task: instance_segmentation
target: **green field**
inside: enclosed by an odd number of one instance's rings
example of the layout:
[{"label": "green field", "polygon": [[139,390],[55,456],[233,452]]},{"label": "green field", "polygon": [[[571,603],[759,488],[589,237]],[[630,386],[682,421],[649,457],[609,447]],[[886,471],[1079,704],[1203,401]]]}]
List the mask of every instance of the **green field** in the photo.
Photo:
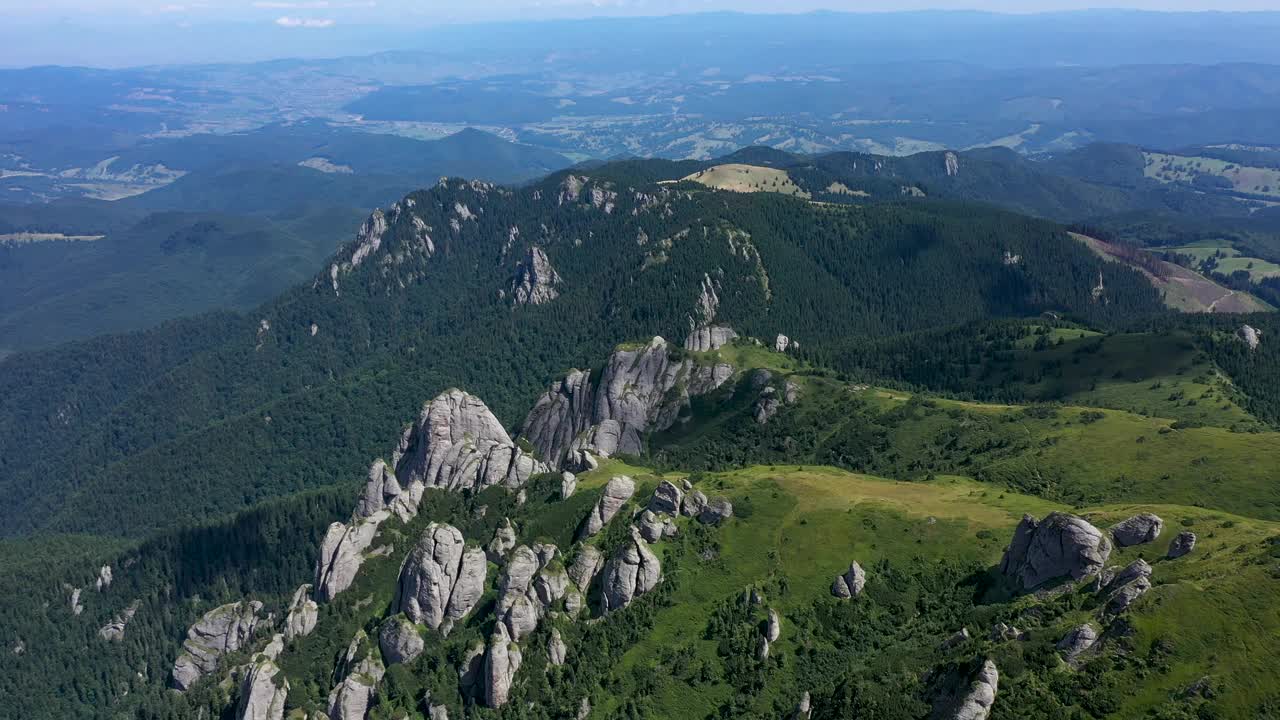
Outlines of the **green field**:
[{"label": "green field", "polygon": [[1167,251],[1194,257],[1198,263],[1217,256],[1217,272],[1227,275],[1240,271],[1249,272],[1251,282],[1257,283],[1266,278],[1273,277],[1280,277],[1280,265],[1258,258],[1242,255],[1239,250],[1231,246],[1210,241],[1206,241],[1195,245],[1166,248]]}]

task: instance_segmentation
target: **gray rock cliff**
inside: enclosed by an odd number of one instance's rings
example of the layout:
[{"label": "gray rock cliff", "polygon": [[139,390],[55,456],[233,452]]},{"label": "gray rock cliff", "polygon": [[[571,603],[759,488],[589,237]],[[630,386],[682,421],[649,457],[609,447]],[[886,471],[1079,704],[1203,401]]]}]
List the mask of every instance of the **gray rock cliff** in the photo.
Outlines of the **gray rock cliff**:
[{"label": "gray rock cliff", "polygon": [[1019,584],[1025,590],[1034,589],[1052,580],[1068,577],[1077,580],[1096,575],[1103,569],[1111,551],[1111,543],[1103,532],[1081,518],[1063,513],[1051,513],[1042,522],[1026,515],[1016,529],[1014,537],[1001,562],[1000,569],[1005,576]]}]

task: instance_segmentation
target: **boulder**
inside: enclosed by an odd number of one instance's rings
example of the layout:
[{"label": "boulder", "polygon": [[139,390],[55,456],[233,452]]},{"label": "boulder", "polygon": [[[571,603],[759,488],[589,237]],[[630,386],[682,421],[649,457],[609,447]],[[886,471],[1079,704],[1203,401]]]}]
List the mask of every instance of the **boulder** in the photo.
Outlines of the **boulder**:
[{"label": "boulder", "polygon": [[283,720],[286,700],[290,688],[287,679],[282,679],[278,686],[275,678],[281,671],[272,659],[260,657],[252,665],[242,681],[236,716],[237,720]]},{"label": "boulder", "polygon": [[708,503],[706,495],[698,490],[692,490],[686,493],[681,508],[681,514],[687,517],[699,517],[706,508]]},{"label": "boulder", "polygon": [[1030,516],[1025,516],[1016,529],[1014,537],[1001,562],[1000,569],[1003,574],[1026,590],[1034,589],[1050,581],[1066,577],[1077,580],[1097,574],[1103,569],[1111,551],[1111,544],[1103,533],[1084,519],[1068,514],[1054,512],[1040,522]]},{"label": "boulder", "polygon": [[477,490],[496,485],[519,489],[532,476],[550,469],[516,446],[497,419],[480,399],[457,389],[449,389],[425,405],[418,420],[405,431],[394,455],[395,475],[414,499],[420,499],[423,488],[439,488],[452,491]]},{"label": "boulder", "polygon": [[682,504],[684,492],[672,482],[664,480],[657,486],[647,508],[656,514],[678,515]]},{"label": "boulder", "polygon": [[567,656],[567,647],[558,629],[553,629],[548,644],[548,658],[551,665],[556,666],[561,666],[565,664]]},{"label": "boulder", "polygon": [[517,534],[514,526],[509,518],[504,518],[495,531],[494,537],[489,544],[486,550],[488,558],[497,564],[501,564],[508,553],[516,547],[517,541]]},{"label": "boulder", "polygon": [[841,575],[837,576],[832,586],[832,594],[838,598],[847,599],[860,595],[865,587],[866,573],[856,561],[851,563],[849,569]]},{"label": "boulder", "polygon": [[756,658],[759,661],[764,661],[769,657],[770,651],[770,641],[765,636],[760,636],[757,641]]},{"label": "boulder", "polygon": [[1237,336],[1251,351],[1257,349],[1260,345],[1261,341],[1262,331],[1246,324],[1241,327],[1237,332]]},{"label": "boulder", "polygon": [[1178,534],[1170,544],[1167,553],[1167,558],[1172,559],[1176,559],[1191,553],[1193,551],[1197,541],[1197,537],[1195,533],[1190,531],[1183,531]]},{"label": "boulder", "polygon": [[780,617],[776,610],[771,608],[768,613],[768,619],[765,631],[765,637],[771,642],[775,642],[780,638],[781,630]]},{"label": "boulder", "polygon": [[484,704],[490,708],[501,708],[508,702],[511,688],[522,661],[522,656],[519,646],[510,638],[505,625],[498,623],[490,639],[484,662],[483,672],[484,678]]},{"label": "boulder", "polygon": [[287,612],[285,624],[284,635],[286,640],[291,640],[309,635],[314,629],[318,622],[318,604],[311,597],[312,585],[304,584],[295,591]]},{"label": "boulder", "polygon": [[104,565],[99,569],[99,574],[95,582],[95,588],[98,592],[102,592],[109,588],[113,581],[113,572],[110,565]]},{"label": "boulder", "polygon": [[662,573],[659,559],[648,549],[648,544],[633,526],[631,533],[631,539],[620,548],[605,566],[602,599],[605,612],[612,612],[626,607],[637,597],[653,590],[662,581]]},{"label": "boulder", "polygon": [[356,519],[350,524],[335,523],[331,524],[322,543],[316,567],[314,583],[317,601],[330,601],[352,584],[366,556],[366,552],[376,537],[379,525],[389,517],[388,511],[381,511],[367,518]]},{"label": "boulder", "polygon": [[602,530],[606,524],[614,518],[622,507],[635,493],[635,481],[628,476],[618,476],[611,479],[606,486],[603,494],[584,523],[580,535],[584,538],[593,536]]},{"label": "boulder", "polygon": [[379,645],[385,664],[405,664],[413,662],[425,650],[425,642],[416,624],[403,615],[395,615],[384,622],[379,633]]},{"label": "boulder", "polygon": [[810,720],[812,711],[812,705],[810,692],[806,691],[802,694],[801,698],[792,714],[792,720]]},{"label": "boulder", "polygon": [[637,520],[636,526],[639,531],[641,536],[648,542],[652,544],[660,541],[664,536],[664,531],[666,526],[663,519],[654,514],[651,510],[644,510]]},{"label": "boulder", "polygon": [[782,353],[786,352],[792,343],[789,337],[782,334],[778,334],[775,340],[774,348],[776,352]]},{"label": "boulder", "polygon": [[1015,640],[1019,640],[1024,637],[1024,633],[1016,627],[1000,621],[993,626],[990,636],[991,640],[997,642]]},{"label": "boulder", "polygon": [[465,617],[475,605],[483,591],[487,565],[484,552],[476,548],[467,549],[460,531],[449,524],[431,523],[406,559],[401,572],[396,611],[405,613],[412,622],[423,624],[433,629],[441,629],[446,621],[450,624]]},{"label": "boulder", "polygon": [[951,710],[946,716],[950,720],[987,720],[994,702],[998,687],[998,671],[992,660],[986,660],[969,685],[968,691],[959,697]]},{"label": "boulder", "polygon": [[577,479],[575,474],[571,472],[565,471],[561,473],[561,500],[567,500],[575,493],[577,485]]},{"label": "boulder", "polygon": [[1118,547],[1127,547],[1152,542],[1157,539],[1163,528],[1163,520],[1153,513],[1143,513],[1129,518],[1115,525],[1111,529],[1112,538]]},{"label": "boulder", "polygon": [[263,621],[259,614],[263,607],[260,601],[242,601],[214,608],[189,628],[182,652],[175,662],[172,674],[172,686],[179,691],[187,691],[203,676],[216,670],[222,657],[245,646]]},{"label": "boulder", "polygon": [[731,502],[724,498],[716,498],[706,504],[697,517],[698,521],[703,524],[712,525],[718,525],[733,515],[733,507]]},{"label": "boulder", "polygon": [[731,328],[726,326],[713,325],[696,328],[686,339],[684,343],[684,348],[692,352],[709,352],[717,350],[738,338],[738,334]]},{"label": "boulder", "polygon": [[568,570],[569,577],[581,591],[586,592],[595,576],[602,569],[605,560],[599,549],[592,545],[582,545]]},{"label": "boulder", "polygon": [[1105,610],[1106,614],[1114,616],[1123,613],[1137,600],[1148,592],[1152,587],[1151,579],[1152,567],[1142,559],[1138,559],[1115,575],[1114,579],[1107,585],[1106,590],[1108,595]]},{"label": "boulder", "polygon": [[1056,644],[1057,649],[1065,661],[1073,663],[1096,644],[1099,638],[1099,632],[1090,624],[1083,624],[1073,629]]}]

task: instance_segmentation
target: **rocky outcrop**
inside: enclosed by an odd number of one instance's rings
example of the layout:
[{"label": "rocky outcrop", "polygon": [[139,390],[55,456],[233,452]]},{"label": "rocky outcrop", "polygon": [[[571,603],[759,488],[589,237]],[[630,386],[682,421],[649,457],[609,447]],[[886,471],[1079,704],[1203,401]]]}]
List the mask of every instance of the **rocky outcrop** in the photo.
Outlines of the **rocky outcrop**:
[{"label": "rocky outcrop", "polygon": [[946,175],[949,177],[953,177],[959,174],[959,159],[955,152],[947,151],[944,155],[944,162]]},{"label": "rocky outcrop", "polygon": [[780,616],[777,611],[771,608],[768,613],[768,618],[765,629],[765,636],[769,642],[775,642],[780,638],[781,630]]},{"label": "rocky outcrop", "polygon": [[1151,577],[1153,568],[1145,561],[1139,558],[1116,574],[1114,578],[1104,589],[1107,594],[1105,613],[1113,616],[1125,612],[1135,602],[1152,588]]},{"label": "rocky outcrop", "polygon": [[593,536],[601,531],[617,514],[626,503],[635,494],[635,483],[632,478],[625,476],[615,476],[607,484],[602,495],[586,519],[581,530],[580,536],[584,538]]},{"label": "rocky outcrop", "polygon": [[559,629],[553,629],[549,638],[547,651],[549,663],[554,666],[561,666],[565,664],[567,657],[567,647],[561,635]]},{"label": "rocky outcrop", "polygon": [[484,691],[483,685],[484,667],[486,652],[486,644],[481,640],[477,640],[470,648],[458,667],[460,690],[464,696],[475,697],[483,697]]},{"label": "rocky outcrop", "polygon": [[577,479],[575,474],[571,472],[566,471],[561,473],[561,491],[560,495],[562,500],[567,500],[576,492],[577,484]]},{"label": "rocky outcrop", "polygon": [[379,632],[379,646],[385,664],[404,664],[413,662],[425,649],[425,642],[416,624],[403,615],[395,615],[384,622]]},{"label": "rocky outcrop", "polygon": [[490,639],[483,666],[484,684],[484,703],[488,708],[501,708],[508,702],[512,685],[522,662],[522,655],[519,647],[511,638],[505,625],[498,623]]},{"label": "rocky outcrop", "polygon": [[[355,513],[358,518],[368,518],[383,510],[391,509],[404,491],[384,460],[379,459],[372,464],[369,470],[366,485],[358,501]],[[399,508],[408,514],[409,508],[402,503]],[[409,512],[408,517],[401,516],[406,523],[413,515]],[[416,512],[416,505],[412,510]]]},{"label": "rocky outcrop", "polygon": [[428,403],[415,423],[406,430],[394,455],[395,476],[404,487],[415,510],[424,488],[439,488],[452,491],[475,490],[497,485],[515,488],[523,486],[532,475],[548,471],[547,467],[518,448],[495,417],[481,400],[458,389],[450,389]]},{"label": "rocky outcrop", "polygon": [[1065,661],[1072,664],[1095,645],[1100,637],[1098,632],[1091,624],[1084,624],[1073,629],[1056,644],[1057,649]]},{"label": "rocky outcrop", "polygon": [[1257,349],[1261,344],[1262,331],[1246,324],[1241,327],[1237,332],[1237,336],[1251,351]]},{"label": "rocky outcrop", "polygon": [[731,328],[726,326],[702,326],[691,332],[684,342],[684,348],[692,352],[709,352],[717,350],[731,343],[738,338],[738,334]]},{"label": "rocky outcrop", "polygon": [[372,646],[368,637],[364,631],[359,631],[349,645],[335,672],[337,683],[328,697],[328,715],[331,720],[364,720],[376,695],[376,687],[385,674],[385,668],[376,647]]},{"label": "rocky outcrop", "polygon": [[848,599],[860,595],[865,587],[866,575],[861,565],[854,560],[846,572],[836,577],[832,585],[831,592],[836,598]]},{"label": "rocky outcrop", "polygon": [[1016,627],[1003,622],[999,622],[994,625],[990,634],[991,640],[997,642],[1016,640],[1020,640],[1024,637],[1024,633]]},{"label": "rocky outcrop", "polygon": [[247,672],[240,686],[240,695],[236,716],[238,720],[283,720],[287,696],[290,688],[287,679],[282,679],[278,686],[276,678],[281,670],[272,659],[259,656]]},{"label": "rocky outcrop", "polygon": [[636,527],[644,539],[651,544],[661,541],[664,537],[674,537],[679,531],[670,517],[657,515],[653,511],[645,509],[638,518],[636,522]]},{"label": "rocky outcrop", "polygon": [[653,590],[662,581],[662,573],[659,559],[648,549],[648,544],[640,535],[636,529],[632,528],[630,541],[624,544],[608,562],[604,570],[603,589],[603,607],[606,612],[622,609],[628,605],[637,597]]},{"label": "rocky outcrop", "polygon": [[663,480],[657,487],[647,507],[653,512],[658,514],[679,515],[683,498],[683,492],[681,488],[669,481]]},{"label": "rocky outcrop", "polygon": [[529,249],[522,260],[517,265],[511,284],[510,291],[516,305],[541,305],[549,303],[559,296],[558,287],[562,284],[562,279],[551,264],[549,259],[542,248],[534,246]]},{"label": "rocky outcrop", "polygon": [[1141,513],[1125,520],[1113,526],[1110,530],[1115,544],[1120,547],[1127,547],[1152,542],[1157,539],[1163,528],[1163,520],[1153,513]]},{"label": "rocky outcrop", "polygon": [[579,589],[585,592],[589,589],[591,582],[603,567],[605,560],[599,549],[592,545],[582,545],[568,570],[569,577]]},{"label": "rocky outcrop", "polygon": [[1026,590],[1034,589],[1050,581],[1067,577],[1077,580],[1098,574],[1104,567],[1111,551],[1111,544],[1103,532],[1080,517],[1054,512],[1040,522],[1028,515],[1024,517],[1016,529],[1013,539],[1002,560],[1000,569],[1003,574]]},{"label": "rocky outcrop", "polygon": [[312,589],[312,585],[304,584],[295,591],[286,616],[284,634],[286,641],[309,635],[314,629],[318,621],[318,605],[310,596]]},{"label": "rocky outcrop", "polygon": [[95,582],[95,588],[98,592],[102,592],[108,589],[111,585],[113,581],[113,572],[110,565],[104,565],[99,569],[99,574]]},{"label": "rocky outcrop", "polygon": [[1167,558],[1172,559],[1176,559],[1189,554],[1194,550],[1197,541],[1197,537],[1195,533],[1190,531],[1183,531],[1178,534],[1170,544],[1167,553]]},{"label": "rocky outcrop", "polygon": [[114,617],[110,622],[99,629],[98,634],[104,640],[111,642],[119,642],[124,639],[126,628],[141,606],[141,601],[135,601]]},{"label": "rocky outcrop", "polygon": [[331,524],[322,543],[317,563],[314,582],[316,598],[321,601],[330,601],[352,584],[377,534],[379,525],[390,516],[385,510],[363,519],[357,518],[349,524],[335,523]]},{"label": "rocky outcrop", "polygon": [[766,424],[775,416],[782,405],[782,401],[777,390],[770,386],[762,390],[753,407],[752,414],[757,424]]},{"label": "rocky outcrop", "polygon": [[78,616],[83,613],[84,607],[81,602],[82,588],[75,588],[71,590],[69,601],[70,608],[73,615]]},{"label": "rocky outcrop", "polygon": [[725,498],[721,497],[708,501],[697,516],[698,521],[703,524],[712,525],[718,525],[733,516],[733,507],[731,502]]},{"label": "rocky outcrop", "polygon": [[557,467],[569,467],[569,458],[588,452],[604,457],[642,452],[644,435],[670,428],[689,404],[691,396],[713,391],[732,375],[732,367],[700,367],[692,358],[672,359],[672,349],[664,339],[657,337],[642,347],[617,349],[610,357],[598,381],[594,381],[590,372],[574,370],[540,397],[523,424],[521,434],[537,449],[538,455]]},{"label": "rocky outcrop", "polygon": [[961,645],[967,642],[972,638],[967,628],[960,628],[962,629],[954,633],[945,640],[943,642],[940,647],[943,649],[952,649]]},{"label": "rocky outcrop", "polygon": [[483,593],[488,561],[482,549],[466,548],[462,533],[451,525],[431,523],[406,559],[400,577],[396,611],[404,613],[410,620],[447,633],[455,622],[466,617],[474,607]]},{"label": "rocky outcrop", "polygon": [[949,710],[942,716],[950,720],[987,720],[995,700],[998,687],[998,671],[992,660],[986,660],[971,682],[967,691],[958,697]]},{"label": "rocky outcrop", "polygon": [[504,518],[495,531],[494,537],[486,548],[486,552],[490,560],[500,565],[505,561],[505,557],[517,546],[517,534],[514,526],[509,518]]},{"label": "rocky outcrop", "polygon": [[792,720],[810,720],[812,712],[812,705],[811,696],[809,691],[805,691],[802,695],[800,700],[797,704],[791,716]]},{"label": "rocky outcrop", "polygon": [[775,340],[774,348],[775,352],[784,353],[793,346],[792,340],[787,336],[782,334],[778,334]]},{"label": "rocky outcrop", "polygon": [[182,652],[176,660],[172,674],[172,686],[180,691],[187,691],[203,676],[216,670],[222,657],[245,646],[263,621],[259,614],[264,606],[258,601],[242,601],[221,606],[210,611],[189,628]]},{"label": "rocky outcrop", "polygon": [[708,504],[708,500],[705,494],[698,490],[690,490],[685,495],[681,507],[681,514],[687,517],[699,517],[706,508]]},{"label": "rocky outcrop", "polygon": [[568,595],[577,592],[569,573],[560,565],[558,549],[554,545],[540,544],[532,547],[520,546],[513,553],[500,582],[496,613],[499,623],[505,625],[512,640],[517,642],[532,633],[558,600],[565,599],[568,606]]}]

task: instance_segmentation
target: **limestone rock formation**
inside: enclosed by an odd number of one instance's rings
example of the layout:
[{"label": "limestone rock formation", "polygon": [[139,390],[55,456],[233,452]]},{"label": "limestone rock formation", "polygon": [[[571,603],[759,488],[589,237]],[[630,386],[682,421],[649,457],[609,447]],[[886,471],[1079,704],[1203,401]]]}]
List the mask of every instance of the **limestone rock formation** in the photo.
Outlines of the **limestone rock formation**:
[{"label": "limestone rock formation", "polygon": [[1246,324],[1241,327],[1237,332],[1237,337],[1248,346],[1250,350],[1256,350],[1260,345],[1261,341],[1262,331]]},{"label": "limestone rock formation", "polygon": [[957,700],[952,711],[946,717],[950,720],[986,720],[989,715],[997,694],[998,684],[998,672],[994,663],[990,660],[986,660],[970,684],[968,691]]},{"label": "limestone rock formation", "polygon": [[662,581],[662,573],[659,559],[648,549],[648,544],[640,535],[636,529],[632,528],[630,541],[624,544],[608,562],[604,570],[603,589],[603,607],[606,612],[622,609],[631,603],[635,597],[642,595],[654,589]]},{"label": "limestone rock formation", "polygon": [[425,642],[416,624],[403,615],[395,615],[384,622],[379,632],[379,646],[384,662],[389,665],[411,663],[425,650]]},{"label": "limestone rock formation", "polygon": [[241,684],[236,717],[240,720],[283,720],[286,700],[290,688],[286,678],[278,687],[275,677],[280,673],[280,669],[272,659],[259,656],[245,676]]},{"label": "limestone rock formation", "polygon": [[1191,553],[1194,549],[1197,541],[1197,537],[1195,533],[1190,531],[1183,531],[1178,534],[1170,544],[1167,553],[1167,558],[1172,559],[1179,558]]},{"label": "limestone rock formation", "polygon": [[647,508],[657,514],[677,515],[680,511],[683,498],[683,491],[672,482],[664,480],[657,486]]},{"label": "limestone rock formation", "polygon": [[860,595],[866,584],[866,574],[862,567],[856,561],[851,563],[849,569],[841,575],[837,576],[832,585],[832,594],[838,598],[847,599]]},{"label": "limestone rock formation", "polygon": [[1105,612],[1110,615],[1117,615],[1124,612],[1136,601],[1152,588],[1151,577],[1153,568],[1145,561],[1139,558],[1118,573],[1105,588],[1108,596]]},{"label": "limestone rock formation", "polygon": [[567,647],[563,640],[559,629],[553,629],[548,644],[548,658],[551,665],[556,666],[561,666],[565,664],[567,657]]},{"label": "limestone rock formation", "polygon": [[612,353],[597,383],[588,372],[574,370],[540,397],[523,424],[521,434],[537,449],[538,455],[556,467],[570,467],[570,458],[581,461],[580,454],[588,451],[604,458],[620,453],[634,454],[642,451],[644,434],[665,430],[673,425],[693,395],[712,391],[732,375],[732,368],[701,370],[693,359],[672,359],[672,347],[662,338],[657,336],[645,345],[635,348],[621,348]]},{"label": "limestone rock formation", "polygon": [[134,601],[120,613],[114,616],[110,622],[99,629],[98,633],[102,640],[119,642],[124,639],[126,627],[132,619],[141,605],[141,601]]},{"label": "limestone rock formation", "polygon": [[1163,520],[1153,513],[1141,513],[1125,520],[1113,526],[1110,530],[1115,544],[1120,547],[1127,547],[1152,542],[1159,536],[1163,528]]},{"label": "limestone rock formation", "polygon": [[405,431],[393,456],[394,472],[415,510],[425,488],[439,488],[451,491],[477,490],[496,485],[515,489],[524,485],[532,475],[548,471],[547,467],[519,449],[496,418],[480,399],[457,389],[449,389],[425,405],[418,420]]},{"label": "limestone rock formation", "polygon": [[371,646],[369,639],[364,631],[359,631],[349,645],[335,672],[337,683],[328,697],[328,715],[331,720],[364,720],[376,694],[376,687],[385,674],[385,668],[376,648]]},{"label": "limestone rock formation", "polygon": [[1016,529],[1014,537],[1001,562],[1000,571],[1008,578],[1020,584],[1023,589],[1030,590],[1056,579],[1068,577],[1076,581],[1097,574],[1103,569],[1111,551],[1111,544],[1103,532],[1081,518],[1067,514],[1054,512],[1039,522],[1029,515],[1024,517]]},{"label": "limestone rock formation", "polygon": [[524,257],[517,265],[511,284],[510,291],[515,303],[519,305],[541,305],[549,303],[559,296],[558,287],[562,284],[562,280],[542,248],[534,246],[527,251]]},{"label": "limestone rock formation", "polygon": [[242,601],[221,606],[210,611],[189,628],[182,652],[176,660],[172,673],[173,687],[181,691],[187,691],[203,676],[216,670],[221,659],[225,654],[237,651],[249,641],[263,620],[259,615],[263,607],[262,603],[257,601]]},{"label": "limestone rock formation", "polygon": [[622,507],[635,494],[635,483],[632,478],[625,476],[616,476],[608,482],[601,497],[586,520],[582,528],[581,537],[585,538],[593,536],[601,531],[617,514]]},{"label": "limestone rock formation", "polygon": [[738,335],[731,327],[714,325],[700,327],[691,332],[684,342],[684,349],[694,352],[708,352],[717,350],[737,339]]},{"label": "limestone rock formation", "polygon": [[733,516],[733,507],[731,502],[724,498],[716,498],[707,503],[699,513],[697,517],[698,521],[703,524],[714,525],[718,525],[729,518]]},{"label": "limestone rock formation", "polygon": [[[369,470],[366,484],[357,505],[355,513],[357,517],[368,518],[383,510],[390,509],[403,492],[403,490],[391,470],[383,460],[379,459],[372,464]],[[409,517],[401,517],[407,522],[413,515]]]},{"label": "limestone rock formation", "polygon": [[339,594],[350,587],[365,559],[365,554],[376,537],[379,525],[390,516],[385,510],[363,519],[354,519],[351,524],[334,523],[330,525],[322,544],[317,562],[314,585],[317,599],[321,601],[330,601]]},{"label": "limestone rock formation", "polygon": [[483,666],[484,684],[484,701],[486,706],[492,708],[501,708],[508,702],[511,688],[522,661],[522,655],[519,647],[511,638],[505,625],[498,623],[490,639]]},{"label": "limestone rock formation", "polygon": [[1090,624],[1083,624],[1073,629],[1057,643],[1057,649],[1068,663],[1073,663],[1096,644],[1099,638],[1099,632]]},{"label": "limestone rock formation", "polygon": [[401,572],[396,611],[404,612],[411,621],[447,631],[452,624],[468,615],[482,595],[487,571],[487,561],[483,550],[476,548],[466,548],[461,532],[447,524],[431,523],[405,561]]},{"label": "limestone rock formation", "polygon": [[318,605],[310,596],[313,585],[305,584],[296,589],[287,612],[284,631],[285,639],[290,640],[308,635],[313,631],[318,621]]}]

